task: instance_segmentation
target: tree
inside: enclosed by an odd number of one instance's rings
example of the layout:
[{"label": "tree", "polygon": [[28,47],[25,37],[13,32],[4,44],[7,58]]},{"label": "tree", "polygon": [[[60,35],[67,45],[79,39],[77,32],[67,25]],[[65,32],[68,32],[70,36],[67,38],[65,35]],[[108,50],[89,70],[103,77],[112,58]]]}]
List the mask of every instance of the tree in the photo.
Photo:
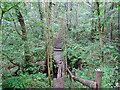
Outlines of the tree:
[{"label": "tree", "polygon": [[[113,36],[113,24],[112,20],[113,18],[111,16],[110,28],[110,42],[112,42]],[[114,7],[114,2],[113,2],[110,8],[111,11]]]},{"label": "tree", "polygon": [[42,3],[40,2],[38,2],[38,6],[40,15],[40,19],[41,25],[40,25],[42,29],[41,31],[42,35],[42,39],[44,35],[44,23],[43,18],[44,20],[43,16],[42,5]]},{"label": "tree", "polygon": [[96,29],[96,21],[94,20],[95,16],[95,7],[96,9],[95,4],[96,3],[92,2],[91,9],[92,22],[91,23],[92,27],[91,32],[91,38],[90,38],[93,43],[95,39]]},{"label": "tree", "polygon": [[103,62],[103,51],[102,50],[103,46],[102,35],[101,26],[100,15],[100,11],[99,7],[100,3],[96,0],[97,13],[98,17],[97,27],[99,34],[100,45],[100,49],[101,59]]},{"label": "tree", "polygon": [[49,13],[48,4],[50,3],[45,2],[45,4],[44,2],[45,6],[46,20],[46,64],[47,68],[46,66],[47,74],[49,79],[49,83],[51,86],[51,82],[50,69],[50,22]]},{"label": "tree", "polygon": [[[120,37],[120,14],[119,10],[120,4],[115,2],[100,2],[96,0],[96,2],[73,2],[69,0],[71,2],[50,2],[45,0],[40,2],[22,2],[18,3],[8,2],[2,2],[0,7],[1,19],[0,23],[2,28],[2,34],[0,34],[0,38],[2,45],[2,58],[3,76],[2,74],[3,80],[2,82],[4,87],[17,89],[16,88],[33,88],[35,87],[40,88],[45,87],[54,88],[50,86],[54,81],[56,77],[52,77],[52,73],[61,79],[56,79],[56,84],[63,88],[63,83],[65,84],[65,88],[68,88],[74,86],[71,84],[76,83],[75,88],[82,88],[86,87],[80,83],[81,82],[87,86],[91,87],[91,82],[93,86],[97,87],[96,83],[98,79],[98,76],[95,77],[96,79],[94,80],[94,74],[95,69],[100,68],[104,72],[102,75],[102,83],[100,86],[103,88],[112,88],[118,79],[118,74],[119,70],[114,68],[117,66],[119,67],[119,61],[120,45],[119,47]],[[75,80],[80,81],[78,82],[71,82],[69,76],[63,80],[64,75],[64,69],[65,67],[67,73],[69,67],[70,71],[69,75]],[[64,62],[67,65],[64,67]],[[73,78],[73,74],[70,73],[75,73]],[[59,60],[55,62],[55,60]]]},{"label": "tree", "polygon": [[[32,61],[32,59],[30,55],[30,52],[29,47],[27,43],[28,43],[27,40],[27,32],[24,19],[21,12],[20,11],[18,5],[15,9],[17,17],[18,20],[21,26],[22,31],[21,29],[22,33],[21,38],[24,42],[24,53],[25,59],[24,57],[25,60],[24,65],[25,63],[24,67],[25,71],[27,69],[29,64],[28,63]],[[30,73],[30,72],[29,71],[29,73]]]},{"label": "tree", "polygon": [[120,52],[120,43],[119,45],[120,41],[120,2],[118,2],[118,44],[119,54]]}]

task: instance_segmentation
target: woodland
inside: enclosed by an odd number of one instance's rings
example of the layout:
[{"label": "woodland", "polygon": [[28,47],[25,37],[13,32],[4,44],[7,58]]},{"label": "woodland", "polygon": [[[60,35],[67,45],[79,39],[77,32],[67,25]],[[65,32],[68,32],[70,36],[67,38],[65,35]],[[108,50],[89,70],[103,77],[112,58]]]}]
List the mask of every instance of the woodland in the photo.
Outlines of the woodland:
[{"label": "woodland", "polygon": [[41,88],[67,88],[71,90],[75,89],[86,88],[90,89],[99,90],[102,88],[110,88],[119,89],[120,87],[120,54],[120,2],[100,2],[97,0],[94,2],[74,2],[71,0],[68,2],[48,2],[44,1],[38,2],[0,2],[0,48],[1,52],[0,57],[0,89],[6,90],[7,89],[13,90],[17,89],[21,89],[30,88],[28,89],[36,88],[40,89]]}]

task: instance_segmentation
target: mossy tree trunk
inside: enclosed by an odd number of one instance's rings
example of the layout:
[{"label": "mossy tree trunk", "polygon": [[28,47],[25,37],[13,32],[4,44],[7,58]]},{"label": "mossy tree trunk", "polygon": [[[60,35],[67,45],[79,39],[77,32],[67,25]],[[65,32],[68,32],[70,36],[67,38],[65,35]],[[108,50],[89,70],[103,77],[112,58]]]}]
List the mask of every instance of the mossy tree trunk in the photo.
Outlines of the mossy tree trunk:
[{"label": "mossy tree trunk", "polygon": [[51,49],[50,42],[50,23],[49,10],[49,3],[45,1],[44,2],[45,6],[45,10],[46,22],[46,67],[47,75],[49,79],[49,85],[51,85],[51,79],[50,70],[51,72],[50,67],[50,59],[51,55],[50,50]]},{"label": "mossy tree trunk", "polygon": [[[30,55],[30,52],[29,47],[27,43],[28,43],[27,34],[27,32],[24,19],[21,12],[20,11],[18,5],[15,9],[15,10],[17,17],[18,20],[20,24],[22,30],[20,31],[22,31],[21,38],[24,42],[24,47],[23,45],[24,49],[24,60],[25,58],[24,62],[24,66],[23,64],[24,70],[25,73],[26,71],[29,66],[28,64],[32,61],[32,59]],[[28,73],[30,73],[29,71]]]}]

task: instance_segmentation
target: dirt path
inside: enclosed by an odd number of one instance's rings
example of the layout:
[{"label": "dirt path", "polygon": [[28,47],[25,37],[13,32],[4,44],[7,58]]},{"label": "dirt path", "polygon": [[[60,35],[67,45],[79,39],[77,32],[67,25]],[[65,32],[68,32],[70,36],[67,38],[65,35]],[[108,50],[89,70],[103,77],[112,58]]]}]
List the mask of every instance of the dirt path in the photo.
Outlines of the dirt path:
[{"label": "dirt path", "polygon": [[58,67],[57,78],[54,78],[54,83],[53,87],[56,88],[64,88],[64,63],[62,59],[62,38],[59,32],[58,33],[58,37],[56,37],[56,39],[54,41],[54,47],[53,45],[54,49],[54,59],[56,62]]}]

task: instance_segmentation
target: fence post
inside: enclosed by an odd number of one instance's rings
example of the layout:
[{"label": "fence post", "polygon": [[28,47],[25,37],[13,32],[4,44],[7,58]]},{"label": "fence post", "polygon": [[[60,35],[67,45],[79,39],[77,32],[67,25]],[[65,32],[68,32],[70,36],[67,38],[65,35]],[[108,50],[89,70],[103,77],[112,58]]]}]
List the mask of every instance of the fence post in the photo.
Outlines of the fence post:
[{"label": "fence post", "polygon": [[100,69],[96,69],[98,70],[95,70],[95,81],[97,84],[97,86],[98,90],[102,89],[101,88],[102,76],[102,71]]}]

